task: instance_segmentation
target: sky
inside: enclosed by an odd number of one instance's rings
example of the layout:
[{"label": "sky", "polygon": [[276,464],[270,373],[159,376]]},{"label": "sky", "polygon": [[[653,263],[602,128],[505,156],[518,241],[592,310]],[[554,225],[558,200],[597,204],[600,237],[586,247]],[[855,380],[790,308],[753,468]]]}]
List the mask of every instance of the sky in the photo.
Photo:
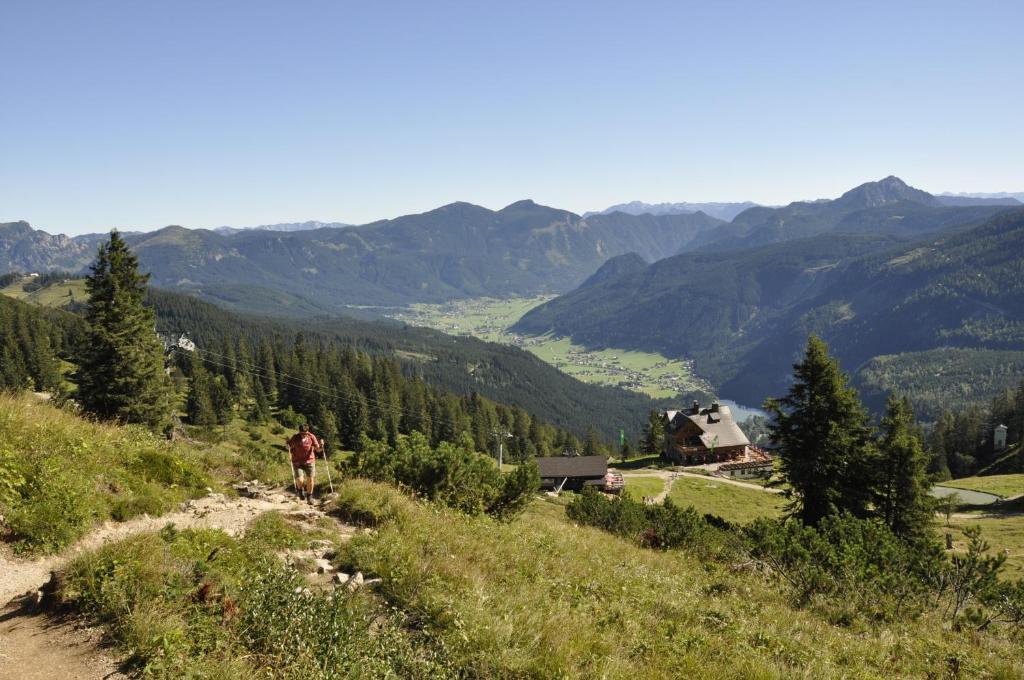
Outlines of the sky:
[{"label": "sky", "polygon": [[245,1],[0,0],[0,221],[27,220],[36,228],[72,234],[110,229],[236,226],[311,220],[359,223],[428,210],[460,199],[495,209],[524,198],[581,213],[626,201],[753,201],[772,204],[837,195],[860,183],[893,174],[928,191],[1024,191],[1024,39],[1024,2],[999,2],[728,2],[533,2]]}]

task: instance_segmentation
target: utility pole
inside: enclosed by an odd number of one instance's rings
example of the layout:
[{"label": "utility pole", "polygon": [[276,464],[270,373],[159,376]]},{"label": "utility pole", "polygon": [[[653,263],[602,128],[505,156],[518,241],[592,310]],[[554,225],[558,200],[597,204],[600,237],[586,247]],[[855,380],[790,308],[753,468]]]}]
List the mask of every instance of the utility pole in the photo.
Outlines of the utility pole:
[{"label": "utility pole", "polygon": [[491,435],[495,437],[497,442],[498,452],[498,457],[499,473],[501,470],[503,459],[503,447],[504,439],[511,439],[513,435],[510,432],[498,430],[493,430]]}]

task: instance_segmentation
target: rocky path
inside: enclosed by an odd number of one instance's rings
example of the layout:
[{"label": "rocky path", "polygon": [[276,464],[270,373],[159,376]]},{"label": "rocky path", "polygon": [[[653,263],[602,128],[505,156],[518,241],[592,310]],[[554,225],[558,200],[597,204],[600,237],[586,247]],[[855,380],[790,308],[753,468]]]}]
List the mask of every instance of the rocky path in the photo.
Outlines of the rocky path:
[{"label": "rocky path", "polygon": [[277,491],[271,491],[255,497],[226,498],[223,494],[210,493],[207,497],[185,503],[179,511],[159,517],[144,516],[122,523],[105,522],[63,553],[34,560],[22,560],[7,554],[0,554],[0,680],[33,680],[37,678],[122,678],[114,659],[100,644],[100,632],[76,620],[64,620],[34,609],[34,594],[48,582],[51,573],[81,553],[133,535],[158,530],[170,522],[181,528],[219,528],[232,535],[242,534],[252,518],[269,511],[280,511],[313,519],[325,514],[317,507],[310,507],[293,496]]}]

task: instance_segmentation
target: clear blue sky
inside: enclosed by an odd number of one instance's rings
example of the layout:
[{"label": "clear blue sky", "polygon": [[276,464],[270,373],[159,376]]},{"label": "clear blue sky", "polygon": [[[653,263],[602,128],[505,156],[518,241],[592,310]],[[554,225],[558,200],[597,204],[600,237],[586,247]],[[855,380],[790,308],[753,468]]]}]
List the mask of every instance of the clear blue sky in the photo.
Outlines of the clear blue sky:
[{"label": "clear blue sky", "polygon": [[580,212],[631,199],[654,201],[752,200],[770,203],[837,195],[853,185],[893,173],[929,191],[1024,191],[1024,2],[506,2],[344,2],[3,0],[0,4],[0,221],[26,219],[38,228],[75,233],[111,228],[242,225],[313,219],[364,222],[464,200],[495,208],[523,198]]}]

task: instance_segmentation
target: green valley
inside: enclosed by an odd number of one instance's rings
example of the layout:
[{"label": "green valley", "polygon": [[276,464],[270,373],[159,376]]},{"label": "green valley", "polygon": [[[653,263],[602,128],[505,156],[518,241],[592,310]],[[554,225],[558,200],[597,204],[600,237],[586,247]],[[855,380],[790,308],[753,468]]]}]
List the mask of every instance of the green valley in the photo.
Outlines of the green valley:
[{"label": "green valley", "polygon": [[682,393],[711,392],[711,387],[694,373],[692,362],[669,358],[654,352],[630,350],[588,348],[573,342],[568,338],[549,334],[534,336],[511,332],[509,328],[529,311],[551,300],[552,296],[501,299],[481,298],[458,300],[443,304],[417,304],[405,309],[387,310],[389,317],[412,324],[436,329],[449,334],[472,336],[483,340],[513,345],[526,350],[565,373],[584,382],[639,391],[657,399],[673,398]]}]

